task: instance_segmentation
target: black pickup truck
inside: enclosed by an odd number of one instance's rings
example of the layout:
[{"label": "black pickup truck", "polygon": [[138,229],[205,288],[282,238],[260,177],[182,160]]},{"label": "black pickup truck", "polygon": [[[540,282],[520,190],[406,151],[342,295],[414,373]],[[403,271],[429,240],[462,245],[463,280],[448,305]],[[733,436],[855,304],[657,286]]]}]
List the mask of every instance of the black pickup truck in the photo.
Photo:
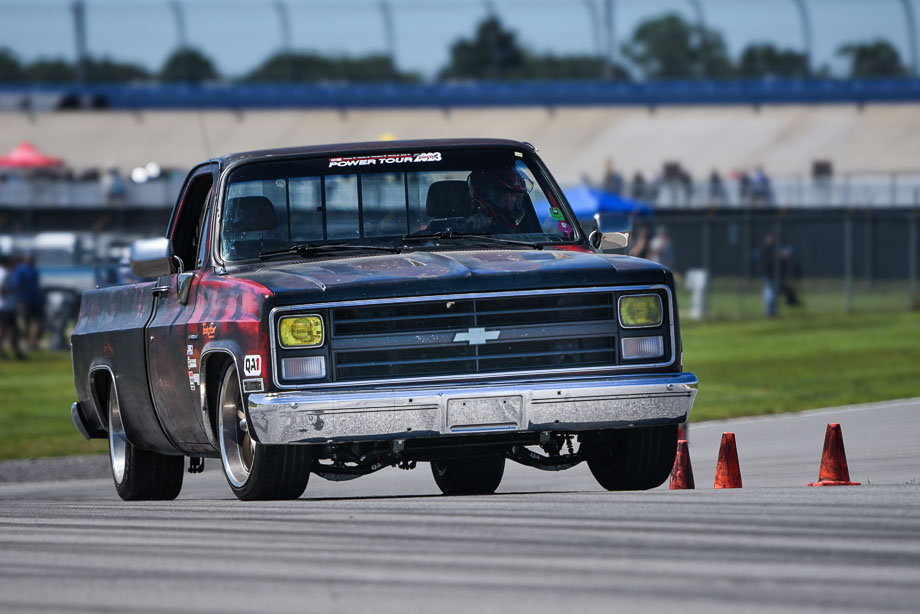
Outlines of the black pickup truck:
[{"label": "black pickup truck", "polygon": [[142,282],[85,292],[71,343],[77,399],[71,417],[86,438],[108,438],[115,489],[123,499],[172,499],[180,493],[185,467],[199,472],[206,457],[220,458],[229,487],[240,499],[280,499],[301,497],[311,473],[330,480],[347,480],[392,466],[408,469],[426,461],[444,494],[483,494],[498,489],[507,459],[554,472],[586,461],[600,484],[610,490],[648,489],[664,482],[674,460],[678,425],[687,420],[696,394],[696,376],[683,372],[674,279],[667,267],[599,249],[625,245],[625,227],[607,228],[602,218],[589,237],[581,230],[561,191],[530,144],[505,140],[467,139],[344,144],[240,153],[204,162],[188,173],[164,237],[137,241],[132,247],[132,268]]}]

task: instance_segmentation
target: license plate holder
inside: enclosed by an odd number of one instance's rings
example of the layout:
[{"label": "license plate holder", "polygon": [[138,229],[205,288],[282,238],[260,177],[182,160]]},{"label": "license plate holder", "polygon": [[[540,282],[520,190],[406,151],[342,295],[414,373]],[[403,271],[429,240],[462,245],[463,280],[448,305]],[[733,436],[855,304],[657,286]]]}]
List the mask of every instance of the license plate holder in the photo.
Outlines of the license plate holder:
[{"label": "license plate holder", "polygon": [[521,396],[502,396],[500,397],[487,397],[452,399],[447,401],[447,427],[450,432],[478,432],[519,430],[522,419],[523,400]]}]

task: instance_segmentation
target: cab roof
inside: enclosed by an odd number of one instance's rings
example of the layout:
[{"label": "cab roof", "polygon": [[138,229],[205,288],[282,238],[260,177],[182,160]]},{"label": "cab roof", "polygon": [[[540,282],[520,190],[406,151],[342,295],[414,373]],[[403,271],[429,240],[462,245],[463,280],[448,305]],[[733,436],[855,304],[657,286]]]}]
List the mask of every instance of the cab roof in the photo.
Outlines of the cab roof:
[{"label": "cab roof", "polygon": [[400,150],[408,151],[458,149],[511,149],[535,152],[535,148],[529,143],[506,139],[471,138],[461,139],[436,139],[377,141],[331,144],[257,150],[235,153],[216,158],[220,163],[222,169],[244,162],[277,158],[306,157],[320,157],[328,155],[342,156],[375,153],[396,152]]}]

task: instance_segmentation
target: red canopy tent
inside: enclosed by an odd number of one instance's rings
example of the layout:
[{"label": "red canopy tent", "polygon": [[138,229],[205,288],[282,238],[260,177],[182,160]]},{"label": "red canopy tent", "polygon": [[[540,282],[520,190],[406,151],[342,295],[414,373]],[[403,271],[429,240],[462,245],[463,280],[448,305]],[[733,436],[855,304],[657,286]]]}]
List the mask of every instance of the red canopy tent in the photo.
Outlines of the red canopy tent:
[{"label": "red canopy tent", "polygon": [[62,159],[51,157],[40,153],[31,143],[23,142],[12,150],[7,155],[0,157],[0,167],[31,168],[47,168],[63,166],[64,163]]}]

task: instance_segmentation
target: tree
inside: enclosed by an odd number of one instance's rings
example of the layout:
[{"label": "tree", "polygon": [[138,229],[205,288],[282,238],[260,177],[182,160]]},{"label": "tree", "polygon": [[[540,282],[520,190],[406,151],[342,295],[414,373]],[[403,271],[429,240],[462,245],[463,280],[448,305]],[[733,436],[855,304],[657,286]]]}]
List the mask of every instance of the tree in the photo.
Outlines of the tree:
[{"label": "tree", "polygon": [[98,83],[120,83],[150,79],[150,72],[143,67],[135,64],[117,61],[104,57],[100,59],[87,59],[85,68],[88,81]]},{"label": "tree", "polygon": [[[536,56],[528,55],[526,65],[526,76],[533,79],[564,80],[580,79],[585,80],[596,80],[604,73],[604,60],[595,56],[583,56],[579,55],[565,56],[556,56],[551,54]],[[629,74],[621,65],[613,65],[613,79],[629,80]]]},{"label": "tree", "polygon": [[401,73],[396,70],[390,58],[383,55],[371,55],[359,58],[339,57],[326,57],[311,53],[281,53],[274,54],[242,80],[250,82],[314,82],[335,80],[340,81],[368,82],[383,81],[419,82],[420,76],[410,73]]},{"label": "tree", "polygon": [[517,42],[514,32],[504,29],[499,19],[493,16],[484,20],[479,24],[472,40],[460,39],[452,43],[450,51],[450,63],[440,72],[440,78],[507,79],[520,78],[526,74],[525,66],[526,62],[525,51]]},{"label": "tree", "polygon": [[[536,54],[519,44],[513,31],[506,30],[497,17],[488,17],[478,25],[472,40],[460,39],[452,44],[449,63],[439,74],[440,79],[499,79],[506,80],[539,79],[565,80],[570,79],[597,79],[603,73],[604,63],[602,59],[595,56],[576,55],[568,56],[542,55]],[[629,73],[621,66],[615,65],[614,70],[615,79],[629,79]]]},{"label": "tree", "polygon": [[26,80],[26,75],[20,62],[16,55],[10,50],[4,47],[0,47],[0,83],[20,83]]},{"label": "tree", "polygon": [[854,43],[841,46],[836,54],[847,58],[851,61],[849,74],[850,78],[895,77],[905,76],[907,72],[901,61],[898,51],[887,41],[879,39],[868,43]]},{"label": "tree", "polygon": [[777,49],[773,44],[751,44],[745,48],[741,55],[738,66],[738,74],[743,77],[760,78],[800,78],[809,77],[808,61],[805,54],[790,49]]},{"label": "tree", "polygon": [[62,59],[40,59],[27,66],[25,70],[27,77],[30,82],[43,83],[62,83],[75,81],[76,75],[76,71],[73,65]]},{"label": "tree", "polygon": [[167,59],[160,71],[160,79],[165,82],[185,82],[196,83],[218,79],[218,73],[210,59],[197,49],[189,47],[176,49]]},{"label": "tree", "polygon": [[733,72],[733,67],[721,34],[708,28],[687,23],[678,14],[671,13],[644,21],[635,30],[630,40],[621,47],[624,55],[631,60],[647,79],[721,78],[731,76]]}]

